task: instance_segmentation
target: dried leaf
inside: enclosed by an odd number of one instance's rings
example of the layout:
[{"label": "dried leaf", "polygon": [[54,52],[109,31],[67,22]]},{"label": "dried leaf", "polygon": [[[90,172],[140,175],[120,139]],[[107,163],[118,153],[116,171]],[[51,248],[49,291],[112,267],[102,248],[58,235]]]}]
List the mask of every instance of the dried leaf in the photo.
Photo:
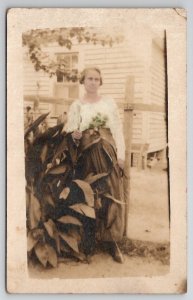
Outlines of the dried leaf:
[{"label": "dried leaf", "polygon": [[37,244],[38,240],[33,237],[33,233],[30,231],[29,233],[28,231],[27,238],[27,251],[29,252],[33,249],[36,244]]},{"label": "dried leaf", "polygon": [[84,179],[87,183],[92,184],[98,180],[104,177],[108,176],[108,173],[102,173],[95,175],[92,174],[94,173],[91,173]]},{"label": "dried leaf", "polygon": [[29,210],[29,225],[30,229],[33,229],[37,227],[41,217],[41,211],[40,204],[37,198],[31,193],[30,197]]},{"label": "dried leaf", "polygon": [[69,194],[70,190],[70,189],[71,188],[67,187],[65,188],[64,188],[62,192],[61,192],[59,197],[61,200],[61,198],[65,200],[66,200]]},{"label": "dried leaf", "polygon": [[58,165],[58,166],[51,168],[47,171],[47,174],[50,174],[57,175],[65,173],[67,169],[67,166],[65,165]]},{"label": "dried leaf", "polygon": [[46,267],[48,260],[48,252],[47,248],[45,244],[41,245],[43,244],[38,243],[35,247],[35,251],[36,255],[39,260],[43,265],[45,267]]},{"label": "dried leaf", "polygon": [[59,232],[59,234],[61,237],[70,247],[72,249],[76,252],[79,253],[78,243],[76,239],[73,237],[72,237],[65,233]]},{"label": "dried leaf", "polygon": [[94,195],[93,191],[91,187],[87,182],[80,180],[75,180],[72,182],[75,182],[83,192],[84,194],[85,200],[87,204],[91,207],[94,207]]},{"label": "dried leaf", "polygon": [[94,208],[88,206],[88,205],[81,203],[80,203],[70,206],[70,208],[83,215],[87,216],[87,217],[95,219],[96,217]]},{"label": "dried leaf", "polygon": [[46,247],[48,255],[48,261],[53,267],[57,267],[57,256],[56,252],[53,247],[49,246],[51,245],[46,244]]},{"label": "dried leaf", "polygon": [[82,223],[76,218],[72,216],[63,216],[56,221],[58,221],[64,224],[71,224],[75,225],[82,226]]}]

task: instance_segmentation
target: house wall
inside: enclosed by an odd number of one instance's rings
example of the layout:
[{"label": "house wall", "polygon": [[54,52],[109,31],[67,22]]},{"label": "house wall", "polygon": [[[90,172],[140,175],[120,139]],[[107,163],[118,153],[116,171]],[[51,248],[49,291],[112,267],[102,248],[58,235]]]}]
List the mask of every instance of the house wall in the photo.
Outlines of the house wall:
[{"label": "house wall", "polygon": [[167,142],[166,139],[167,134],[166,121],[166,80],[165,59],[164,52],[160,45],[154,39],[152,42],[151,69],[151,92],[150,96],[151,100],[151,104],[159,106],[160,110],[162,109],[162,112],[158,111],[153,111],[149,112],[148,118],[149,122],[148,139],[150,147],[149,151],[153,152],[165,148]]},{"label": "house wall", "polygon": [[[73,52],[79,52],[79,62],[78,66],[79,70],[91,66],[97,66],[101,69],[103,76],[103,85],[101,88],[101,94],[112,96],[116,101],[119,107],[121,117],[123,120],[123,110],[126,97],[126,82],[129,75],[133,79],[134,85],[132,99],[128,100],[133,103],[134,110],[133,113],[132,139],[132,143],[150,143],[149,152],[163,149],[166,144],[165,100],[165,67],[163,47],[156,40],[152,41],[154,36],[149,30],[141,31],[140,29],[133,40],[136,42],[132,42],[132,37],[123,44],[116,44],[111,47],[83,43],[79,45],[75,44],[71,50]],[[28,57],[24,54],[24,93],[25,97],[28,101],[38,95],[44,98],[44,105],[39,109],[43,111],[47,104],[47,109],[52,110],[48,121],[50,125],[57,121],[53,118],[68,109],[69,105],[73,99],[57,99],[57,103],[55,103],[54,92],[55,77],[51,78],[42,71],[36,72]],[[53,44],[45,49],[50,54],[61,52],[71,52],[55,44]],[[81,85],[78,90],[80,95],[84,92]],[[50,99],[50,104],[46,103],[46,99]],[[39,89],[37,85],[37,80],[39,83]]]},{"label": "house wall", "polygon": [[[23,60],[23,94],[26,95],[37,95],[37,91],[40,96],[45,96],[43,95],[49,96],[50,94],[50,83],[51,81],[49,77],[46,73],[41,70],[37,72],[34,68],[33,64],[32,64],[30,59],[27,55],[25,50],[24,49]],[[38,85],[39,83],[39,89],[38,87],[37,83]]]}]

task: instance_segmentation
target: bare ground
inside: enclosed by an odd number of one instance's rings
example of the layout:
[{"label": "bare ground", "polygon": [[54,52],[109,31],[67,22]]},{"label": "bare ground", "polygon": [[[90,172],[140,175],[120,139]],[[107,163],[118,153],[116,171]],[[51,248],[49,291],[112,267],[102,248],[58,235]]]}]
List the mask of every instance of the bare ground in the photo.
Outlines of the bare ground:
[{"label": "bare ground", "polygon": [[113,277],[118,277],[141,276],[163,276],[169,272],[169,265],[165,265],[161,262],[157,260],[152,260],[151,258],[143,257],[134,257],[124,256],[124,263],[122,264],[116,263],[108,254],[104,253],[99,253],[94,255],[90,264],[89,264],[67,260],[59,264],[58,268],[45,270],[40,266],[30,267],[29,270],[30,277],[40,278],[44,279],[53,278],[90,278]]}]

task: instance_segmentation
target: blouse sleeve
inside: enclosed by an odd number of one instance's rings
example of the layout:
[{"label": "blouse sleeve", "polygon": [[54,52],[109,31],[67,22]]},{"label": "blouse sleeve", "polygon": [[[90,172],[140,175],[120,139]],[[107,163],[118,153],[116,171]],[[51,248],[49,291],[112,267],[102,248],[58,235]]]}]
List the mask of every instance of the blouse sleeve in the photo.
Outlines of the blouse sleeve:
[{"label": "blouse sleeve", "polygon": [[78,101],[75,100],[71,105],[68,111],[67,116],[67,121],[65,125],[64,130],[67,132],[73,132],[73,131],[78,129],[80,120],[80,111]]},{"label": "blouse sleeve", "polygon": [[125,158],[125,142],[123,132],[123,128],[119,113],[117,105],[113,99],[112,100],[110,104],[111,110],[110,109],[111,113],[109,119],[109,123],[110,129],[112,133],[113,138],[114,138],[117,149],[117,155],[118,159],[122,159],[124,162]]}]

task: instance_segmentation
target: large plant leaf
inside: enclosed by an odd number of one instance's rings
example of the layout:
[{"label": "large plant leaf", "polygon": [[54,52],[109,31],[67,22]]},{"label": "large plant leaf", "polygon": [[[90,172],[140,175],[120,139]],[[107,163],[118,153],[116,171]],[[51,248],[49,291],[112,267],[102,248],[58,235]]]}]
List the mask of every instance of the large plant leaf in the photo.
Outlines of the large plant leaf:
[{"label": "large plant leaf", "polygon": [[45,201],[53,207],[55,207],[55,203],[53,198],[52,195],[47,193],[48,194],[44,194],[43,196]]},{"label": "large plant leaf", "polygon": [[49,112],[44,114],[43,114],[36,119],[30,126],[31,127],[28,127],[25,131],[24,137],[26,138],[29,133],[37,128],[45,119],[49,114]]},{"label": "large plant leaf", "polygon": [[34,238],[38,240],[42,240],[43,242],[44,234],[44,229],[40,228],[36,228],[31,231]]},{"label": "large plant leaf", "polygon": [[98,180],[100,179],[108,176],[108,173],[102,173],[95,175],[92,174],[94,173],[91,173],[83,180],[90,184],[92,184]]},{"label": "large plant leaf", "polygon": [[39,223],[41,216],[41,211],[40,204],[38,200],[33,194],[32,192],[30,196],[29,211],[29,225],[30,229],[33,229],[37,227]]},{"label": "large plant leaf", "polygon": [[81,236],[79,232],[78,233],[79,229],[77,231],[77,228],[73,227],[75,228],[70,228],[68,231],[68,235],[69,235],[74,238],[79,242],[77,243],[81,242]]},{"label": "large plant leaf", "polygon": [[52,137],[50,136],[54,137],[58,134],[61,133],[61,132],[63,128],[63,124],[62,123],[57,125],[56,125],[52,127],[48,128],[47,132],[50,137]]},{"label": "large plant leaf", "polygon": [[75,225],[82,226],[82,223],[76,218],[72,216],[70,216],[66,215],[68,216],[63,216],[56,221],[58,221],[64,224],[71,224]]},{"label": "large plant leaf", "polygon": [[32,232],[30,230],[27,235],[27,251],[30,252],[34,247],[37,243],[38,241],[38,239],[35,239]]},{"label": "large plant leaf", "polygon": [[64,165],[60,164],[60,165],[50,168],[47,172],[47,174],[50,174],[57,175],[65,173],[67,169],[67,165]]},{"label": "large plant leaf", "polygon": [[40,156],[42,147],[41,145],[37,145],[35,146],[31,146],[29,149],[28,153],[27,153],[25,162],[26,164],[26,176],[30,178],[32,180],[42,172],[43,167],[42,162]]},{"label": "large plant leaf", "polygon": [[44,222],[44,225],[50,237],[55,240],[56,246],[58,253],[60,253],[60,243],[59,234],[56,226],[53,220],[51,219],[50,219],[46,222]]},{"label": "large plant leaf", "polygon": [[68,146],[66,137],[64,137],[62,141],[58,146],[55,153],[52,161],[54,162],[58,157],[60,157],[63,152],[68,150]]},{"label": "large plant leaf", "polygon": [[68,246],[67,246],[63,244],[65,243],[61,244],[60,249],[62,252],[68,253],[73,251],[75,253],[72,249],[73,248],[71,248]]},{"label": "large plant leaf", "polygon": [[71,206],[70,207],[70,208],[79,213],[86,216],[87,217],[95,219],[96,217],[94,208],[91,207],[83,203],[77,203],[79,204],[75,204]]},{"label": "large plant leaf", "polygon": [[83,192],[84,194],[85,200],[88,205],[88,206],[93,207],[94,207],[94,195],[93,191],[91,187],[87,182],[80,180],[74,180],[74,181],[79,187]]},{"label": "large plant leaf", "polygon": [[59,233],[57,232],[55,236],[56,248],[59,254],[60,254],[61,245],[60,240]]},{"label": "large plant leaf", "polygon": [[[36,134],[36,136],[34,140],[33,145],[42,145],[46,143],[49,143],[49,150],[56,148],[57,143],[59,143],[62,138],[62,136],[60,134],[62,127],[61,129],[61,125],[56,125],[58,126],[50,127],[46,130],[46,131],[42,133]],[[52,158],[54,153],[54,151],[52,154]],[[50,151],[49,152],[50,154]]]},{"label": "large plant leaf", "polygon": [[63,163],[67,156],[65,153],[62,153],[59,159],[59,157],[54,157],[52,160],[52,164],[51,162],[52,166],[58,165],[57,161],[58,163],[58,161],[62,163]]},{"label": "large plant leaf", "polygon": [[54,239],[55,237],[55,233],[56,235],[57,230],[56,226],[52,219],[50,219],[46,222],[44,222],[44,225],[50,237]]},{"label": "large plant leaf", "polygon": [[46,244],[46,247],[48,255],[48,261],[53,267],[57,267],[57,254],[53,247],[49,246],[51,245]]},{"label": "large plant leaf", "polygon": [[86,257],[84,253],[78,252],[80,253],[76,253],[74,250],[72,254],[72,255],[80,261],[84,262],[85,260],[86,262]]},{"label": "large plant leaf", "polygon": [[50,245],[46,244],[44,244],[38,243],[35,247],[35,252],[37,257],[45,268],[48,262],[54,267],[58,266],[57,265],[57,255],[55,250]]},{"label": "large plant leaf", "polygon": [[44,163],[45,162],[48,151],[48,146],[49,145],[45,144],[42,149],[41,151],[40,158],[42,163]]},{"label": "large plant leaf", "polygon": [[62,199],[66,200],[70,192],[70,188],[69,187],[65,187],[60,194],[59,198]]},{"label": "large plant leaf", "polygon": [[95,201],[95,209],[100,210],[98,209],[102,208],[101,198],[98,197]]},{"label": "large plant leaf", "polygon": [[100,136],[99,138],[95,139],[91,142],[84,145],[83,144],[82,151],[84,151],[89,148],[93,145],[97,143],[101,140]]},{"label": "large plant leaf", "polygon": [[38,243],[35,247],[34,250],[35,248],[35,252],[37,257],[44,267],[46,267],[48,260],[48,252],[47,248],[45,244]]},{"label": "large plant leaf", "polygon": [[120,201],[121,200],[119,200],[115,198],[111,195],[108,193],[103,194],[104,197],[110,199],[115,202],[121,205],[125,205],[125,203]]},{"label": "large plant leaf", "polygon": [[77,147],[74,146],[74,141],[71,139],[73,138],[68,136],[68,152],[70,155],[71,161],[74,167],[75,167],[78,157],[78,154]]},{"label": "large plant leaf", "polygon": [[71,249],[72,249],[76,252],[79,253],[78,242],[79,241],[75,240],[77,239],[65,233],[59,232],[60,237],[69,245]]}]

